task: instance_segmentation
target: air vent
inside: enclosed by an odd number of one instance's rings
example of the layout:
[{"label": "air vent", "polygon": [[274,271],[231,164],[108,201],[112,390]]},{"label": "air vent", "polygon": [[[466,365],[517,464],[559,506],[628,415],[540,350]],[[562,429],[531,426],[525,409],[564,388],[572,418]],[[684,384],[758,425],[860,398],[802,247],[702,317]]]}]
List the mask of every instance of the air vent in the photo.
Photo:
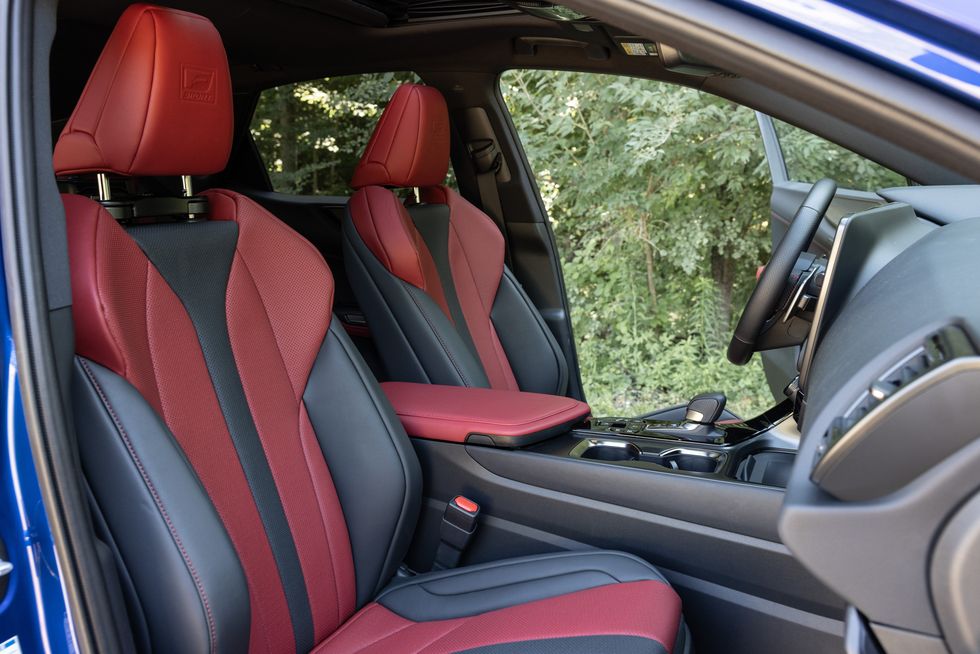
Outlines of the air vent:
[{"label": "air vent", "polygon": [[833,421],[817,451],[815,467],[824,454],[828,451],[871,412],[890,397],[916,380],[957,358],[976,355],[976,351],[967,335],[958,327],[950,326],[937,331],[926,338],[921,346],[917,348],[873,382],[844,414]]}]

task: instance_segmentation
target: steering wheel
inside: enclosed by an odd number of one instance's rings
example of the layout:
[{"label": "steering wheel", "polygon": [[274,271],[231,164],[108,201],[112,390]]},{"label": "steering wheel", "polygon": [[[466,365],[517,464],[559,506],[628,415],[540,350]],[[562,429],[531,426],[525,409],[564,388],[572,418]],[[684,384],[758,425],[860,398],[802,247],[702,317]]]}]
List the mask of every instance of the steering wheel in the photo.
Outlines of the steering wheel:
[{"label": "steering wheel", "polygon": [[776,247],[757,284],[748,300],[731,339],[727,353],[728,360],[736,365],[745,365],[756,350],[756,343],[786,290],[794,265],[799,257],[809,246],[827,210],[835,196],[837,185],[832,179],[826,178],[814,184],[795,214],[788,229]]}]

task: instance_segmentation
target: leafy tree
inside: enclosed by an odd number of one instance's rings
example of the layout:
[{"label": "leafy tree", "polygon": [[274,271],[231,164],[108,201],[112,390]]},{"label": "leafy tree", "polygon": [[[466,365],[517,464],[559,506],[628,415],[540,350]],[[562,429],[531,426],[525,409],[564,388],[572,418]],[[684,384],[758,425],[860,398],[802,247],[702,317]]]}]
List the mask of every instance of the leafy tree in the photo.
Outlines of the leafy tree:
[{"label": "leafy tree", "polygon": [[[734,367],[723,357],[728,337],[755,282],[754,272],[770,255],[769,214],[770,178],[755,115],[751,110],[688,88],[634,78],[570,72],[514,70],[502,76],[503,91],[549,211],[565,274],[584,385],[596,413],[633,414],[684,401],[700,391],[725,390],[734,409],[746,416],[769,407],[773,401],[757,356],[747,367]],[[805,132],[784,124],[786,152],[795,156],[790,164],[812,180],[829,175],[858,188],[893,181],[896,175]]]},{"label": "leafy tree", "polygon": [[414,73],[381,73],[368,75],[342,76],[276,87],[261,93],[250,127],[253,138],[268,171],[273,188],[280,192],[319,195],[345,195],[349,190],[347,184],[379,117],[392,93],[402,82],[418,81]]}]

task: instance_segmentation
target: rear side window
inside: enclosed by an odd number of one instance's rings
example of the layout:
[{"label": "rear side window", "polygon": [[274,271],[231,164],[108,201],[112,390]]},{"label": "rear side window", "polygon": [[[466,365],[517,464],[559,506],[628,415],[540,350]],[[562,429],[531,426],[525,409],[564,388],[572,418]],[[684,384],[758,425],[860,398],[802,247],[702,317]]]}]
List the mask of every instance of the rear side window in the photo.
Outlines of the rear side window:
[{"label": "rear side window", "polygon": [[274,190],[281,193],[312,195],[346,195],[352,173],[390,96],[401,83],[418,81],[417,76],[410,72],[396,73],[378,73],[333,77],[285,85],[265,90],[261,93],[250,126],[251,133]]},{"label": "rear side window", "polygon": [[773,121],[789,178],[795,181],[813,183],[824,177],[833,178],[841,188],[868,191],[874,191],[881,188],[907,185],[907,180],[901,175],[842,147],[813,134],[784,122],[774,119]]}]

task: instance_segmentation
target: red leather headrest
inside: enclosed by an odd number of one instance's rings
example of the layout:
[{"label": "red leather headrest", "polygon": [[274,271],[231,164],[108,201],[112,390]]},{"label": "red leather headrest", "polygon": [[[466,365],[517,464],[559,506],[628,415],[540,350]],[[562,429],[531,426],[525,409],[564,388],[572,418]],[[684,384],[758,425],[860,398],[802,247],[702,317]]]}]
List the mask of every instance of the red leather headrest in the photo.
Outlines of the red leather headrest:
[{"label": "red leather headrest", "polygon": [[351,181],[351,187],[355,189],[373,185],[401,187],[416,187],[436,186],[442,184],[448,172],[450,138],[448,113],[445,101],[440,92],[434,88],[416,84],[404,84],[396,90],[379,121]]},{"label": "red leather headrest", "polygon": [[119,19],[96,64],[75,109],[58,140],[54,152],[54,168],[57,175],[102,172],[133,176],[203,175],[219,172],[225,167],[231,147],[233,120],[231,85],[226,54],[219,33],[208,19],[192,13],[143,4],[131,5]]}]

